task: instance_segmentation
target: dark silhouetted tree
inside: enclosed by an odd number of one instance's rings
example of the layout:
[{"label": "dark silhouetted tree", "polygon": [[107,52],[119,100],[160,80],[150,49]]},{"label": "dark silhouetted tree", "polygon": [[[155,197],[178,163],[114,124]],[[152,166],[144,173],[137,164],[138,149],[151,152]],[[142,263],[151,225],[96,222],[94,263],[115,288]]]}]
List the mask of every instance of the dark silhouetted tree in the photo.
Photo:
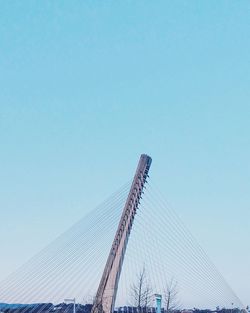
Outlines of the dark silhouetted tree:
[{"label": "dark silhouetted tree", "polygon": [[177,281],[172,278],[171,279],[170,281],[166,283],[166,287],[164,291],[164,300],[165,308],[167,313],[175,311],[180,309],[180,302],[178,298],[178,292],[179,294]]},{"label": "dark silhouetted tree", "polygon": [[143,311],[143,312],[147,311],[147,308],[151,305],[152,295],[152,289],[146,275],[145,267],[144,266],[142,270],[137,276],[136,281],[131,287],[131,294],[132,302],[131,304],[135,307],[137,307],[139,313]]}]

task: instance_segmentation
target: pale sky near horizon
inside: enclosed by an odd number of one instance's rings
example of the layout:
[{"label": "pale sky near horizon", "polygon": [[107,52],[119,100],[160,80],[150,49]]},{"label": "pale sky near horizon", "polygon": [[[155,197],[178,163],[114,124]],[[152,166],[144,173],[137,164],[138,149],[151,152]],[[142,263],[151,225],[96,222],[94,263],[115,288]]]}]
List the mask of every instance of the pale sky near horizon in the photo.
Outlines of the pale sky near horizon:
[{"label": "pale sky near horizon", "polygon": [[148,153],[153,159],[151,178],[158,186],[244,303],[249,305],[250,251],[249,246],[250,224],[250,58],[250,2],[245,0],[237,1],[130,1],[18,1],[0,1],[0,150],[1,178],[0,182],[1,254],[0,280],[19,266],[132,177],[140,153]]}]

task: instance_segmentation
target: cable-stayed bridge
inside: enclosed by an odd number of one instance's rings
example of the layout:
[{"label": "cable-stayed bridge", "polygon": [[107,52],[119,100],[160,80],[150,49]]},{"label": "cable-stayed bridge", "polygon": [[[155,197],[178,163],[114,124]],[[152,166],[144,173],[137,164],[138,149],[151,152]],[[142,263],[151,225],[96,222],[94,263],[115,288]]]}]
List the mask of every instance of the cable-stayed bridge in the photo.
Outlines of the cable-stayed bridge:
[{"label": "cable-stayed bridge", "polygon": [[154,306],[153,302],[154,294],[160,294],[163,298],[163,304],[167,306],[167,311],[185,308],[230,308],[232,313],[234,308],[243,309],[243,305],[239,299],[212,262],[182,222],[168,204],[148,175],[151,163],[151,157],[142,154],[133,181],[126,184],[98,207],[60,236],[53,242],[7,278],[0,285],[0,303],[61,303],[68,297],[74,298],[79,303],[92,303],[91,313],[113,313],[115,307],[125,306],[138,307],[142,306],[150,308]]}]

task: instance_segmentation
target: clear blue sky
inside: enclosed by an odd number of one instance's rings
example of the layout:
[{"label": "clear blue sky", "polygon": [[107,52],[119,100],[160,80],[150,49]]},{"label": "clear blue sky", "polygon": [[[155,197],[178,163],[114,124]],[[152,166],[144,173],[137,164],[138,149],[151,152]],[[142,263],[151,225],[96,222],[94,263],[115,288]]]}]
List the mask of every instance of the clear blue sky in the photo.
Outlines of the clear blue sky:
[{"label": "clear blue sky", "polygon": [[250,4],[249,0],[233,1],[160,1],[89,1],[0,1],[0,172],[1,252],[0,278],[4,277],[104,199],[132,176],[140,153],[149,153],[153,159],[151,177],[211,257],[219,269],[245,303],[249,303],[250,252],[249,245],[250,221],[250,43]]}]

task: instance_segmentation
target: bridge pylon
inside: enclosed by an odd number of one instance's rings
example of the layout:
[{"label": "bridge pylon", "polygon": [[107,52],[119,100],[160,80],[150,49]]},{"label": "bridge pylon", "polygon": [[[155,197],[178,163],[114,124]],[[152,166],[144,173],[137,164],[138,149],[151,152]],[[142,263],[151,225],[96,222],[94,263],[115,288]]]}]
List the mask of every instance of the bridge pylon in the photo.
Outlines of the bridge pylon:
[{"label": "bridge pylon", "polygon": [[148,155],[142,154],[140,158],[132,184],[123,210],[118,226],[111,248],[99,285],[92,309],[90,313],[113,313],[120,275],[121,274],[122,266],[127,246],[135,215],[138,208],[151,164],[152,160]]}]

